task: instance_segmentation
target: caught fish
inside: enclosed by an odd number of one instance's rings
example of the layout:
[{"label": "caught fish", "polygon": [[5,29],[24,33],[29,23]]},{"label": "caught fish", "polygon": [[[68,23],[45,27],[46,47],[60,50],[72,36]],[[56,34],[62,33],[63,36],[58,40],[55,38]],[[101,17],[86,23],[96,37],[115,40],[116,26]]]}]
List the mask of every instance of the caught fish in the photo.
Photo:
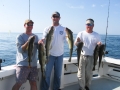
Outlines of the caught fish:
[{"label": "caught fish", "polygon": [[95,66],[96,66],[99,54],[99,45],[96,45],[95,50],[94,48],[93,58],[94,56],[93,68],[93,72],[95,70]]},{"label": "caught fish", "polygon": [[39,63],[41,67],[42,77],[45,78],[45,65],[47,60],[46,59],[46,53],[45,48],[43,44],[39,44],[38,47],[38,53]]},{"label": "caught fish", "polygon": [[105,45],[103,43],[101,46],[100,44],[99,51],[99,63],[98,70],[99,70],[102,60],[102,58],[105,53]]},{"label": "caught fish", "polygon": [[69,52],[70,56],[68,61],[71,62],[71,60],[73,49],[73,44],[74,42],[73,37],[73,33],[70,29],[66,28],[66,31],[65,29],[67,36],[67,40],[69,45],[70,53]]},{"label": "caught fish", "polygon": [[83,45],[83,42],[79,42],[77,45],[77,50],[76,48],[77,52],[77,57],[78,65],[79,67],[79,62],[82,49]]},{"label": "caught fish", "polygon": [[51,43],[54,31],[54,27],[52,26],[49,31],[47,35],[46,36],[46,42],[45,46],[46,50],[46,55],[47,61],[49,56],[49,51],[51,47]]},{"label": "caught fish", "polygon": [[30,64],[32,60],[31,59],[31,58],[33,54],[33,50],[34,44],[35,36],[31,36],[30,40],[29,38],[28,47],[28,59],[29,67],[31,67],[31,64]]}]

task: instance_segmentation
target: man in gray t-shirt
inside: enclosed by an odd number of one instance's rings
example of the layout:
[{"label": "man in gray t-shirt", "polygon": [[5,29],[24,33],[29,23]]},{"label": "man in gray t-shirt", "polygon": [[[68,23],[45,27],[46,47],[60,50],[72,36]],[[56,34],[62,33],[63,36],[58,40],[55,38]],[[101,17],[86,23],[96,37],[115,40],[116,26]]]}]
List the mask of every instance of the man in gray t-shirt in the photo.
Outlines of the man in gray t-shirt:
[{"label": "man in gray t-shirt", "polygon": [[[31,90],[37,90],[37,86],[36,81],[38,75],[37,66],[37,54],[38,40],[38,36],[32,33],[33,26],[34,22],[33,21],[28,19],[29,20],[26,20],[24,24],[25,30],[25,32],[17,36],[16,41],[17,47],[16,62],[16,83],[13,87],[12,90],[19,90],[19,89],[24,82],[26,82],[27,78],[29,80],[31,88]],[[30,63],[31,67],[29,67],[28,58],[28,43],[31,37],[32,38],[33,36],[35,36],[34,45],[31,59],[32,61]]]}]

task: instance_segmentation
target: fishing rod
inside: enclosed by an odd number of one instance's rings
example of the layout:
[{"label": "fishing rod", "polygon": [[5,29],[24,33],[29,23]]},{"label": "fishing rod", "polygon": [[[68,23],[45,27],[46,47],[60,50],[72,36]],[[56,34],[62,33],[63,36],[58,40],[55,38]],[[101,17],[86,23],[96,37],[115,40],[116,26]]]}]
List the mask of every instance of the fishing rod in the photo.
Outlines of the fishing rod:
[{"label": "fishing rod", "polygon": [[29,1],[29,20],[30,18],[30,0]]},{"label": "fishing rod", "polygon": [[[108,25],[109,13],[110,4],[110,0],[109,1],[108,7],[108,11],[107,22],[106,30],[105,43],[105,51],[106,49],[106,45],[107,35]],[[106,54],[108,53],[107,51]]]}]

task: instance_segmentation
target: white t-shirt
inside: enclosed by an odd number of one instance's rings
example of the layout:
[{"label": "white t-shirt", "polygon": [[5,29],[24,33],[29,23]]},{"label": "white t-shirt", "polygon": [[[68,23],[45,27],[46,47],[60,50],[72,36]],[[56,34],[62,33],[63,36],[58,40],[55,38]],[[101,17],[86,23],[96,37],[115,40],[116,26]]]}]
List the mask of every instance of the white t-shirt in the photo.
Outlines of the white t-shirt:
[{"label": "white t-shirt", "polygon": [[81,53],[83,55],[88,55],[93,56],[93,52],[98,42],[101,42],[101,39],[99,34],[93,31],[92,33],[87,33],[86,31],[83,31],[79,32],[76,38],[75,42],[76,42],[78,37],[79,37],[82,42],[84,43]]},{"label": "white t-shirt", "polygon": [[[65,27],[61,26],[61,25],[57,26],[54,26],[54,31],[52,40],[51,45],[52,48],[50,50],[50,55],[57,56],[59,56],[63,54],[64,52],[64,42],[66,38],[66,36]],[[45,28],[44,30],[42,39],[46,39],[45,38],[49,30],[49,28],[52,26]]]}]

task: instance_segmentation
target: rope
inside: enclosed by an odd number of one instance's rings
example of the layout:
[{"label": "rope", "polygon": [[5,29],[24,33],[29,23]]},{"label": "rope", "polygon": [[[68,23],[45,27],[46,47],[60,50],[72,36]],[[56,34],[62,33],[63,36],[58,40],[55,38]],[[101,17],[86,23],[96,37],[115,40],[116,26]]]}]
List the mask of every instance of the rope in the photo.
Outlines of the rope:
[{"label": "rope", "polygon": [[106,46],[107,34],[108,25],[109,13],[110,1],[111,0],[109,0],[108,9],[108,14],[107,21],[106,32],[105,43],[105,49],[106,51]]}]

